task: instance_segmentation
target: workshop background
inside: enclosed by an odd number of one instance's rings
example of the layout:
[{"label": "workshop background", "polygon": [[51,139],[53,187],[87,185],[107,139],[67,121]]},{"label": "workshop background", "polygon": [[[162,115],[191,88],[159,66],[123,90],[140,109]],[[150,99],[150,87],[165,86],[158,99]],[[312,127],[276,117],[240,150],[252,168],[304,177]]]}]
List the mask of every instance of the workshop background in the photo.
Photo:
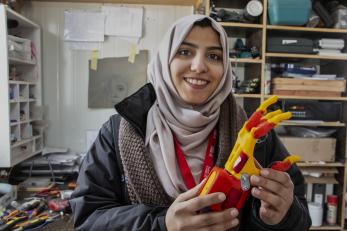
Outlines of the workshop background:
[{"label": "workshop background", "polygon": [[346,91],[347,61],[346,41],[347,37],[347,0],[242,0],[238,1],[218,0],[167,0],[118,0],[101,1],[83,0],[48,1],[1,0],[0,7],[0,141],[0,211],[3,224],[8,229],[28,229],[37,227],[47,230],[73,230],[68,200],[75,186],[79,165],[102,125],[115,112],[113,105],[134,92],[146,82],[146,69],[148,63],[169,26],[183,16],[197,13],[209,15],[220,23],[227,32],[230,44],[229,58],[233,69],[233,91],[238,102],[249,115],[265,100],[273,95],[279,95],[279,101],[271,110],[281,109],[292,112],[293,117],[275,129],[291,154],[299,155],[302,159],[298,164],[305,177],[305,190],[312,222],[311,230],[336,230],[347,231],[346,187],[347,183],[346,147],[347,99]]}]

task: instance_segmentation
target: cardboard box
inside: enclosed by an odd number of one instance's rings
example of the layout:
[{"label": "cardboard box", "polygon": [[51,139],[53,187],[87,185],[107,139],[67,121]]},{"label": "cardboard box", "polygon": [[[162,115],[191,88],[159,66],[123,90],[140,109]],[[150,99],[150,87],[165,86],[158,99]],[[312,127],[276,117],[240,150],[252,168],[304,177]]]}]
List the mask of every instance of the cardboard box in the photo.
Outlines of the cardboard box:
[{"label": "cardboard box", "polygon": [[335,162],[335,156],[336,138],[313,138],[291,137],[280,137],[281,140],[291,155],[292,154],[298,155],[301,157],[301,161],[318,161]]}]

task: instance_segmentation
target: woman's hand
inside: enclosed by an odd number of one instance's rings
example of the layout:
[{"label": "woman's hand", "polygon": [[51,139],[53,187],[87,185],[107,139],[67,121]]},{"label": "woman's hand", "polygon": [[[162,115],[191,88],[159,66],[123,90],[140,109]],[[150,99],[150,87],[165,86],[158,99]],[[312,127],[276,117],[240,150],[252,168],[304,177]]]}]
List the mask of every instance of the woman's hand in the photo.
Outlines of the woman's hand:
[{"label": "woman's hand", "polygon": [[259,212],[260,217],[263,222],[269,225],[275,225],[281,222],[287,213],[293,202],[294,194],[294,185],[288,173],[266,168],[261,170],[259,177],[255,175],[251,176],[251,182],[252,186],[256,186],[252,190],[253,197],[258,198],[261,202],[261,206]]},{"label": "woman's hand", "polygon": [[192,189],[184,193],[180,194],[169,208],[166,215],[165,220],[166,226],[169,231],[188,230],[226,230],[237,226],[239,222],[237,218],[239,212],[234,208],[225,210],[220,212],[197,213],[202,209],[207,207],[211,205],[220,203],[226,199],[225,195],[222,193],[215,193],[203,196],[199,196],[198,193],[199,189],[204,181]]}]

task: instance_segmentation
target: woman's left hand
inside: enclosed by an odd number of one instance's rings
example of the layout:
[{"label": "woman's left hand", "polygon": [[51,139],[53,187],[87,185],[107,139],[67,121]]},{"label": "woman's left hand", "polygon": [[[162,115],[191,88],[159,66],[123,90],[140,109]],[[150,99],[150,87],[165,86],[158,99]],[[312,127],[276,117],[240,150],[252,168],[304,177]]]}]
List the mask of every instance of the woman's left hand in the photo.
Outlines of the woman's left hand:
[{"label": "woman's left hand", "polygon": [[259,210],[259,216],[263,222],[269,225],[275,225],[281,222],[287,213],[293,202],[294,194],[294,185],[288,173],[267,168],[260,171],[260,176],[251,175],[251,183],[253,187],[252,192],[253,197],[258,198],[261,202],[261,206]]}]

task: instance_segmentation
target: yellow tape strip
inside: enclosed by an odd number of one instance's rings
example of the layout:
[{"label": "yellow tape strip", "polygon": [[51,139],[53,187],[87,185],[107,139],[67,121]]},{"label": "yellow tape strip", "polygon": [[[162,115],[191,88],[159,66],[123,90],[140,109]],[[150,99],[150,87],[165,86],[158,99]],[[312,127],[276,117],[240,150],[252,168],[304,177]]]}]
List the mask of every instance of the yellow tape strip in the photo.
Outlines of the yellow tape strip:
[{"label": "yellow tape strip", "polygon": [[129,59],[128,57],[128,62],[133,63],[135,62],[135,59],[137,50],[137,46],[136,44],[132,44],[130,50]]},{"label": "yellow tape strip", "polygon": [[98,56],[98,52],[97,50],[93,50],[91,56],[91,62],[90,67],[91,69],[96,71],[97,69]]}]

